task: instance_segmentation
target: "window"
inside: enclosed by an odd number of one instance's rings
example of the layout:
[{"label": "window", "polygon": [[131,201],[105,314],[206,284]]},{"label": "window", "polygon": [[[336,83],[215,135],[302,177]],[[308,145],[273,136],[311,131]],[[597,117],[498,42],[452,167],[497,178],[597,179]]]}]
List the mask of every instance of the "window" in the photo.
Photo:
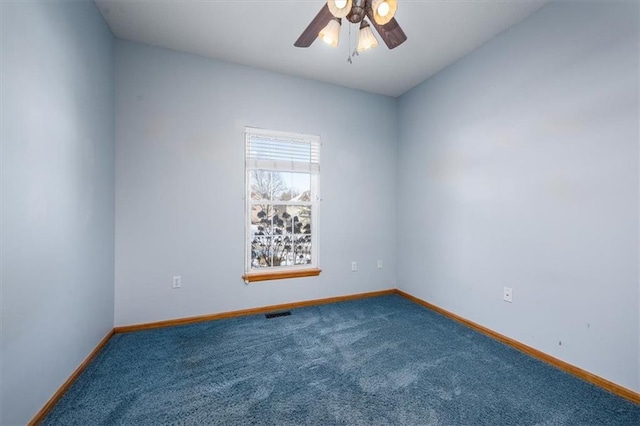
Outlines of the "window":
[{"label": "window", "polygon": [[245,243],[245,282],[318,275],[318,236],[319,214],[320,138],[316,136],[272,131],[246,127],[245,132],[245,180],[246,184]]}]

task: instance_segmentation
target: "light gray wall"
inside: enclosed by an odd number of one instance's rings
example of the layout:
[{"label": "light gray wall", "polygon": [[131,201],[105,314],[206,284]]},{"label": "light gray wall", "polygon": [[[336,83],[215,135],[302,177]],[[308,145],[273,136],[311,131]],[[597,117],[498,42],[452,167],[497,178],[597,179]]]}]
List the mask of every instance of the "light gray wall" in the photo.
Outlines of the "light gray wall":
[{"label": "light gray wall", "polygon": [[[397,108],[395,99],[258,70],[160,48],[120,41],[116,45],[116,325],[125,325],[385,289],[395,287],[395,215]],[[246,284],[242,282],[244,250],[244,139],[242,133],[245,125],[284,131],[314,134],[322,136],[320,255],[321,276]],[[182,275],[182,289],[172,290],[173,275]],[[360,263],[358,272],[350,272],[352,259]],[[385,267],[376,270],[376,259],[382,259]]]},{"label": "light gray wall", "polygon": [[24,425],[45,403],[113,326],[114,308],[114,116],[113,37],[93,2],[1,2],[1,59],[2,63],[1,100],[1,263],[1,368],[0,425]]},{"label": "light gray wall", "polygon": [[[552,3],[399,99],[398,198],[398,287],[462,316],[631,389],[639,390],[638,184],[639,97],[638,4],[634,2]],[[513,304],[502,302],[503,286],[513,287]]]}]

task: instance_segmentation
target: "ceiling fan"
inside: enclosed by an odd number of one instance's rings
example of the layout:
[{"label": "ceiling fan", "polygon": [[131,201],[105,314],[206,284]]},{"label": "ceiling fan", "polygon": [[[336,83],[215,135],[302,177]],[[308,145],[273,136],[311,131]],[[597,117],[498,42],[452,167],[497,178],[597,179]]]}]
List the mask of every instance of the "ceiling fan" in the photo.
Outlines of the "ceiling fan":
[{"label": "ceiling fan", "polygon": [[357,50],[362,51],[377,46],[377,41],[370,28],[367,17],[389,49],[393,49],[408,39],[394,17],[397,7],[397,0],[329,0],[306,28],[294,44],[297,47],[309,47],[318,37],[331,46],[336,47],[338,43],[340,29],[343,17],[353,24],[360,24],[359,40]]}]

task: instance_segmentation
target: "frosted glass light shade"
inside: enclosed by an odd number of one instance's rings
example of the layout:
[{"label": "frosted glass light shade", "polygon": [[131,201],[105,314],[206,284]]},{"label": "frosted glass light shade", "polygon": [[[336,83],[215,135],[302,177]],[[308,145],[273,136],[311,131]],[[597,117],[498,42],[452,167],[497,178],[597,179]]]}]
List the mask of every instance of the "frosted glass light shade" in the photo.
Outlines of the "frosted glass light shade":
[{"label": "frosted glass light shade", "polygon": [[372,0],[372,8],[375,22],[379,25],[384,25],[388,23],[394,16],[397,10],[397,0]]},{"label": "frosted glass light shade", "polygon": [[328,44],[332,47],[337,47],[339,40],[340,31],[341,27],[341,22],[339,18],[334,18],[319,32],[319,38],[323,41]]},{"label": "frosted glass light shade", "polygon": [[329,9],[333,16],[337,18],[343,18],[347,16],[351,10],[352,6],[352,0],[328,0],[327,3]]},{"label": "frosted glass light shade", "polygon": [[357,49],[358,52],[362,52],[378,46],[378,42],[369,25],[366,21],[363,20],[359,31],[359,35]]}]

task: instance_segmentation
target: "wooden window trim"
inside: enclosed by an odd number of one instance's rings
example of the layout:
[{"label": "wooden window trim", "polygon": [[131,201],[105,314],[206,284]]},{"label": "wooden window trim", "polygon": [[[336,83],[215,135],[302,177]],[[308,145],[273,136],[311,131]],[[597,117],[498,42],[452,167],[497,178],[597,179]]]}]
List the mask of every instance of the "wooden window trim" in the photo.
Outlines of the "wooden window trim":
[{"label": "wooden window trim", "polygon": [[299,278],[304,277],[319,276],[322,270],[315,268],[311,269],[305,269],[282,271],[271,272],[257,273],[251,273],[243,275],[242,279],[247,283],[272,280],[283,279]]}]

